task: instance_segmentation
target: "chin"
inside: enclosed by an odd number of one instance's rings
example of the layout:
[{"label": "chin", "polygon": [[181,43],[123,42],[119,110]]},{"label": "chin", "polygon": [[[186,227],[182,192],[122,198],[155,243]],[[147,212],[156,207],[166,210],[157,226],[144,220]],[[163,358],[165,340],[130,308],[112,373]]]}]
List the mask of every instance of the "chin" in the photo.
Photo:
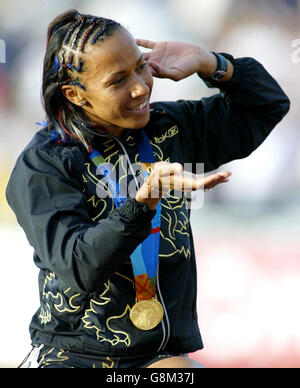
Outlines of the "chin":
[{"label": "chin", "polygon": [[144,116],[146,117],[141,118],[138,120],[131,121],[127,128],[130,129],[141,129],[146,126],[149,122],[150,118],[150,113],[146,115]]}]

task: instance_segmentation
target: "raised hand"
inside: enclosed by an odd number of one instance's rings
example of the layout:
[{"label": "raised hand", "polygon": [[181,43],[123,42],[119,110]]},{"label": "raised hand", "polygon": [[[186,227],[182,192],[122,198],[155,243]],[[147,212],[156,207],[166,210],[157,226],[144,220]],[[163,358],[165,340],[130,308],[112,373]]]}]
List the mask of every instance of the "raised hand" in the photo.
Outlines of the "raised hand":
[{"label": "raised hand", "polygon": [[152,51],[144,54],[145,58],[149,65],[153,76],[159,78],[168,78],[175,81],[179,81],[197,72],[201,72],[205,76],[210,76],[215,71],[217,64],[215,56],[209,52],[197,46],[181,42],[163,41],[165,42],[156,42],[140,39],[136,39],[137,45],[145,48],[152,49]]}]

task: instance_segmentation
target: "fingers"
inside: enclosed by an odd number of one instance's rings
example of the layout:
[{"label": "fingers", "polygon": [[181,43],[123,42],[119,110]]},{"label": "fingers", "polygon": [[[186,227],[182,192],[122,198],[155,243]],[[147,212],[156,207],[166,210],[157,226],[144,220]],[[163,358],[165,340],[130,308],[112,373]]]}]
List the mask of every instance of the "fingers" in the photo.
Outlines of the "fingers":
[{"label": "fingers", "polygon": [[150,61],[149,64],[150,70],[153,76],[157,78],[166,78],[165,72],[163,70],[158,64]]},{"label": "fingers", "polygon": [[201,175],[197,175],[189,172],[184,171],[182,174],[176,174],[170,177],[171,187],[173,189],[185,192],[190,192],[202,189],[206,191],[209,190],[222,183],[228,182],[228,179],[231,174],[230,172],[224,171],[217,173],[213,174],[203,178]]},{"label": "fingers", "polygon": [[180,69],[174,68],[169,68],[167,69],[156,62],[152,61],[150,56],[149,60],[148,58],[148,63],[153,76],[157,78],[167,78],[177,82],[184,78],[186,77],[182,76],[182,72]]},{"label": "fingers", "polygon": [[150,62],[148,63],[149,67],[149,68],[153,77],[159,78],[159,73],[157,69],[152,62]]},{"label": "fingers", "polygon": [[219,175],[219,176],[224,178],[225,179],[229,178],[232,174],[231,172],[227,171],[222,171],[216,174]]},{"label": "fingers", "polygon": [[[178,163],[158,162],[153,165],[153,169],[148,180],[148,185],[151,186],[151,198],[161,197],[161,196],[166,194],[170,192],[170,190],[174,188],[174,177],[181,177],[183,172],[183,166]],[[178,183],[177,185],[181,187]]]},{"label": "fingers", "polygon": [[161,177],[165,177],[172,176],[178,174],[182,174],[183,172],[183,167],[182,165],[178,163],[158,162],[159,163],[155,163],[154,166],[153,173],[158,175]]},{"label": "fingers", "polygon": [[208,176],[204,178],[202,188],[206,191],[210,190],[219,184],[228,182],[228,178],[232,175],[231,172],[226,171],[222,171]]},{"label": "fingers", "polygon": [[222,183],[228,182],[228,178],[232,175],[227,171],[223,171],[204,177],[201,175],[197,175],[183,170],[183,166],[178,163],[159,162],[152,165],[152,170],[147,183],[151,199],[152,198],[157,198],[168,193],[172,190],[186,192],[190,192],[202,189],[206,191],[209,190]]},{"label": "fingers", "polygon": [[156,44],[157,43],[149,40],[139,39],[135,39],[137,45],[145,48],[152,49],[155,47]]},{"label": "fingers", "polygon": [[164,78],[163,73],[162,75],[162,70],[159,65],[152,61],[151,59],[151,55],[150,51],[149,53],[144,52],[144,59],[148,64],[150,70],[153,76],[157,78]]},{"label": "fingers", "polygon": [[178,175],[174,175],[171,179],[171,188],[175,190],[175,191],[190,192],[197,190],[197,180],[195,174],[183,172],[185,173]]},{"label": "fingers", "polygon": [[146,52],[142,53],[144,54],[144,59],[146,62],[150,59],[151,55],[151,53],[147,53]]}]

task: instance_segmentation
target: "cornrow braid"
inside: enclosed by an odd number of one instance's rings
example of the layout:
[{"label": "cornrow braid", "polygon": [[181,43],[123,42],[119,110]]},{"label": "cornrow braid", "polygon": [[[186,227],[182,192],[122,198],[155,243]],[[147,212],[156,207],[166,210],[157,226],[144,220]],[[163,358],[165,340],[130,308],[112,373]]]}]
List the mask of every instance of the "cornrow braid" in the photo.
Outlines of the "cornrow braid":
[{"label": "cornrow braid", "polygon": [[81,23],[82,25],[83,17],[80,17],[80,20],[76,22],[76,23],[72,25],[67,34],[64,41],[64,43],[66,46],[69,42],[73,32]]},{"label": "cornrow braid", "polygon": [[80,47],[80,51],[84,51],[84,48],[89,36],[93,30],[94,30],[96,26],[96,22],[94,21],[90,27],[88,29],[85,34],[82,42]]},{"label": "cornrow braid", "polygon": [[72,49],[76,49],[76,44],[81,33],[84,27],[86,16],[83,16],[81,22],[81,23],[78,29],[77,30],[77,34],[76,32],[75,38],[72,44]]},{"label": "cornrow braid", "polygon": [[86,130],[83,134],[82,129],[77,126],[76,122],[87,122],[82,108],[71,103],[62,93],[61,86],[66,85],[71,85],[86,90],[80,79],[80,74],[85,68],[84,62],[81,56],[84,52],[87,45],[91,44],[93,45],[111,35],[119,28],[123,28],[120,24],[110,19],[89,15],[82,15],[77,10],[71,9],[56,17],[48,27],[47,42],[47,47],[44,62],[42,94],[43,92],[43,104],[46,114],[46,119],[49,123],[49,129],[55,129],[56,136],[60,136],[60,142],[67,143],[74,141],[83,143],[88,150],[90,149],[91,136]]},{"label": "cornrow braid", "polygon": [[100,37],[104,36],[110,28],[110,27],[114,25],[116,23],[113,21],[108,19],[107,21],[106,19],[106,24],[104,26],[102,30],[98,31],[97,35],[96,33],[92,40],[92,44],[94,44],[98,41]]}]

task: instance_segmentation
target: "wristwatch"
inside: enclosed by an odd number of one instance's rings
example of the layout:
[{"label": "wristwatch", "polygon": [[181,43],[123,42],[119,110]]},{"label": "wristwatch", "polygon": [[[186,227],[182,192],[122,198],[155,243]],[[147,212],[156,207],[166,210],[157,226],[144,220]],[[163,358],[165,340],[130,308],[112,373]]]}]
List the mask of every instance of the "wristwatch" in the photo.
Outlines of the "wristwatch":
[{"label": "wristwatch", "polygon": [[223,78],[226,74],[228,66],[227,61],[227,59],[222,55],[214,52],[210,52],[215,55],[217,59],[217,68],[215,72],[212,76],[208,77],[212,80],[216,80],[217,81]]},{"label": "wristwatch", "polygon": [[216,70],[210,77],[206,78],[201,77],[202,79],[208,87],[212,87],[214,86],[214,82],[217,81],[221,80],[226,74],[228,66],[227,59],[222,55],[218,53],[212,52],[210,53],[214,54],[217,60],[217,68]]}]

